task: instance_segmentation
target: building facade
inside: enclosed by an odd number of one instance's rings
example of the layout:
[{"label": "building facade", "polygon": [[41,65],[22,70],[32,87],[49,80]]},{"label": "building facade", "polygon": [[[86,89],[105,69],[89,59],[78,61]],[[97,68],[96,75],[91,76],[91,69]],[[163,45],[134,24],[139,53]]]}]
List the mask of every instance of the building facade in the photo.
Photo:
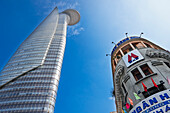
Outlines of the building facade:
[{"label": "building facade", "polygon": [[109,113],[118,113],[115,111],[111,112]]},{"label": "building facade", "polygon": [[80,18],[79,14],[76,10],[70,9],[66,10],[59,14],[58,11],[57,6],[41,23],[27,38],[20,46],[5,66],[0,73],[0,113],[14,113],[12,112],[19,113],[53,113],[55,104],[60,75],[66,42],[66,35],[67,25],[73,25],[79,22]]},{"label": "building facade", "polygon": [[170,52],[149,41],[143,38],[135,36],[131,36],[133,37],[128,37],[122,40],[118,43],[115,46],[112,51],[111,56],[111,62],[113,75],[114,89],[113,93],[115,96],[115,100],[117,111],[117,113],[121,113],[125,112],[132,113],[170,113]]}]

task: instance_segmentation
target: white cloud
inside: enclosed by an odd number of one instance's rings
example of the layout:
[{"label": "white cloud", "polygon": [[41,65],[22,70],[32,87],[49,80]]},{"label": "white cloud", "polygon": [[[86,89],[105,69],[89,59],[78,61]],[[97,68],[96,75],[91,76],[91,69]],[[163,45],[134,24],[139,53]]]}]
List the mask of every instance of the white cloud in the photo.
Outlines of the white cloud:
[{"label": "white cloud", "polygon": [[63,7],[66,6],[66,2],[63,2],[61,1],[56,4],[58,8],[59,7]]},{"label": "white cloud", "polygon": [[58,9],[62,11],[66,9],[76,9],[79,4],[78,2],[71,3],[65,2],[59,1],[61,2],[56,3],[56,5],[58,8]]},{"label": "white cloud", "polygon": [[115,101],[115,97],[109,97],[109,100],[111,100]]},{"label": "white cloud", "polygon": [[81,24],[79,24],[72,26],[68,26],[68,30],[67,35],[68,37],[75,36],[80,34],[80,32],[84,31],[84,28],[79,25]]}]

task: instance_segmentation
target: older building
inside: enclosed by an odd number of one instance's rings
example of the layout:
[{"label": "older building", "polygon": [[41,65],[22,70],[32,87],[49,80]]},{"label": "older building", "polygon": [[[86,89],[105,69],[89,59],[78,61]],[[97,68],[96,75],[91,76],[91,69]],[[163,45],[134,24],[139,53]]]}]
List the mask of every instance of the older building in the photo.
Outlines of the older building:
[{"label": "older building", "polygon": [[118,113],[115,111],[111,112],[109,113]]},{"label": "older building", "polygon": [[122,109],[123,110],[130,113],[166,113],[170,112],[170,52],[149,41],[143,38],[135,36],[131,36],[133,37],[128,37],[122,40],[118,43],[115,46],[112,51],[111,56],[111,61],[113,76],[114,88],[114,92],[117,111],[117,113],[123,113]]},{"label": "older building", "polygon": [[3,69],[0,74],[0,113],[53,113],[55,104],[60,75],[64,53],[66,41],[66,35],[67,25],[73,25],[77,23],[80,19],[80,15],[77,11],[72,9],[66,10],[62,13],[58,13],[58,9],[56,7],[44,20],[28,37],[20,46]]}]

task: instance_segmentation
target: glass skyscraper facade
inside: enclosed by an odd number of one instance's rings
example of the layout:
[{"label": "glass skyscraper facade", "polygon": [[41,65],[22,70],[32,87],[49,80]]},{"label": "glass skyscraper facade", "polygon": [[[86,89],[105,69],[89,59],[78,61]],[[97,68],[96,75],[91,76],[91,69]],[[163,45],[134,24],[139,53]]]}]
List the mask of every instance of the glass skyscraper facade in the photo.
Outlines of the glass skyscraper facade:
[{"label": "glass skyscraper facade", "polygon": [[11,113],[15,112],[22,113],[53,113],[54,109],[57,92],[60,76],[65,47],[66,41],[66,35],[67,25],[73,25],[77,23],[80,19],[79,13],[75,10],[70,9],[66,10],[61,13],[58,13],[58,9],[56,7],[28,37],[19,47],[17,50],[0,73],[0,113]]}]

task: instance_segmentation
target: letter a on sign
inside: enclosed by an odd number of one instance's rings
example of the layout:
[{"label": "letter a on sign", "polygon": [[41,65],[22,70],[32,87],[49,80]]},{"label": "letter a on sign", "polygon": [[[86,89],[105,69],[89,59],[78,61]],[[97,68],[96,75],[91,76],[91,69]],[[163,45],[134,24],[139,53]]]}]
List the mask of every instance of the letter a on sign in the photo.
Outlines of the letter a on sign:
[{"label": "letter a on sign", "polygon": [[131,51],[125,55],[124,54],[123,59],[127,67],[131,66],[132,64],[136,63],[136,62],[141,60],[145,58],[141,55],[141,53],[136,49],[132,51]]},{"label": "letter a on sign", "polygon": [[131,52],[131,57],[128,53],[128,62],[131,63],[132,63],[132,57],[135,59],[133,61],[137,60],[139,57],[136,55],[132,53]]}]

